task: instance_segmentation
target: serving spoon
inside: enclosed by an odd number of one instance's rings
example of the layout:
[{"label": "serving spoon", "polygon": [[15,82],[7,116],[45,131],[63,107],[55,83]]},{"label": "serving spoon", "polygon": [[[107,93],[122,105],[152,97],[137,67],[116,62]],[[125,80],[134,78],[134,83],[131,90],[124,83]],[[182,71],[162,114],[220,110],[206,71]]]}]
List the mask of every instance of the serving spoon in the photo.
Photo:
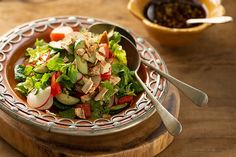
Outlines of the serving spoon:
[{"label": "serving spoon", "polygon": [[136,78],[140,83],[146,92],[148,96],[154,105],[156,110],[160,116],[166,128],[170,134],[174,136],[179,134],[182,130],[182,126],[180,122],[171,114],[170,114],[155,97],[150,91],[140,78],[138,74],[139,73],[137,73],[141,63],[141,59],[137,50],[135,46],[126,38],[122,36],[121,39],[121,41],[119,43],[126,52],[127,58],[127,59],[132,58],[127,63],[130,70],[135,72],[134,73]]},{"label": "serving spoon", "polygon": [[[120,27],[111,24],[103,23],[97,23],[93,25],[91,25],[88,29],[89,31],[94,33],[96,34],[100,34],[107,30],[108,34],[109,37],[110,32],[114,32],[114,30],[118,31],[122,34],[120,43],[119,43],[122,47],[127,53],[127,59],[133,58],[127,62],[128,66],[130,70],[134,71],[136,79],[138,80],[146,92],[148,96],[153,103],[163,122],[163,123],[170,134],[174,136],[174,135],[178,135],[182,130],[182,126],[178,120],[164,108],[160,102],[153,95],[140,78],[137,73],[141,63],[141,57],[140,57],[135,45],[136,45],[136,43],[133,37],[124,29]],[[126,36],[124,38],[123,34],[124,35]]]},{"label": "serving spoon", "polygon": [[[181,91],[182,91],[184,95],[188,97],[192,102],[198,106],[202,106],[206,105],[208,101],[208,97],[207,94],[200,90],[187,84],[168,74],[163,72],[152,65],[147,61],[143,59],[139,58],[140,61],[157,72],[163,77],[165,78]],[[136,46],[136,44],[135,40],[130,33],[123,28],[119,26],[114,25],[105,23],[95,23],[88,28],[89,30],[90,31],[94,33],[99,34],[103,33],[103,31],[111,32],[115,30],[119,32],[119,33],[127,38],[122,39],[124,40],[128,40],[125,42],[130,42]]]},{"label": "serving spoon", "polygon": [[185,22],[188,24],[191,24],[204,23],[214,24],[225,23],[233,21],[233,18],[229,16],[219,16],[219,17],[203,18],[189,19]]}]

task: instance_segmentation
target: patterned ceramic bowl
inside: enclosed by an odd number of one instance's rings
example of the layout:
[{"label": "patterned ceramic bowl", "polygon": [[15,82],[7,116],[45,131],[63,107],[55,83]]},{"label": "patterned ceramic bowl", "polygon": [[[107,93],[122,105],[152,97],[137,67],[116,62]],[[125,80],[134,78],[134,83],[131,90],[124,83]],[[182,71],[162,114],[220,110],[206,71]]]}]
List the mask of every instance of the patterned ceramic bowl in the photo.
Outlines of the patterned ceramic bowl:
[{"label": "patterned ceramic bowl", "polygon": [[[75,30],[81,27],[87,27],[96,22],[101,22],[101,20],[91,18],[71,16],[73,17],[52,17],[38,20],[18,26],[7,33],[0,38],[0,108],[12,118],[22,123],[19,128],[30,136],[45,141],[61,144],[69,145],[73,147],[79,147],[83,149],[106,149],[129,143],[132,141],[143,139],[159,126],[160,126],[161,122],[159,117],[155,111],[155,109],[150,100],[147,98],[145,93],[142,94],[136,102],[135,106],[126,110],[118,115],[113,116],[109,119],[96,119],[95,121],[61,118],[53,114],[29,108],[24,97],[14,90],[17,82],[14,79],[14,68],[15,64],[22,62],[26,48],[32,46],[37,38],[42,38],[49,42],[49,34],[52,29],[60,25],[66,25],[70,26]],[[168,85],[165,79],[161,78],[158,74],[142,65],[139,70],[141,76],[148,87],[161,103],[164,99],[168,91]],[[134,37],[136,41],[138,51],[143,58],[163,71],[167,72],[165,64],[155,49],[147,42],[143,39],[131,33]],[[111,142],[115,140],[118,142]]]}]

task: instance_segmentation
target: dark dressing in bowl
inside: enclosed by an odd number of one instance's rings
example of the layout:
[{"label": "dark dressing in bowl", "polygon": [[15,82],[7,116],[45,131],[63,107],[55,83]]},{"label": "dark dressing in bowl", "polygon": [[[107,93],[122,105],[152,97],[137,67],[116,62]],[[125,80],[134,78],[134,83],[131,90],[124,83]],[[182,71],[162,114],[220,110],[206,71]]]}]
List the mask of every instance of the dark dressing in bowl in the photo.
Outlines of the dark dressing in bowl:
[{"label": "dark dressing in bowl", "polygon": [[147,19],[156,24],[171,28],[187,28],[196,26],[201,24],[194,24],[188,25],[185,21],[191,18],[205,18],[206,16],[206,12],[204,8],[201,3],[197,0],[151,0],[147,5],[144,10],[144,14]]}]

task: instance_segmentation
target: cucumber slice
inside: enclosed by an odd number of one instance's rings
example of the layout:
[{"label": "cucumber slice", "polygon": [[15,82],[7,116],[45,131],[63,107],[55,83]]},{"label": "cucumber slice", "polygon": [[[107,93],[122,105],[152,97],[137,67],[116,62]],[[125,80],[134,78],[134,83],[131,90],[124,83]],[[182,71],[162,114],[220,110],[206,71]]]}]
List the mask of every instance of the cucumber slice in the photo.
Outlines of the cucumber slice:
[{"label": "cucumber slice", "polygon": [[63,93],[58,94],[60,95],[55,96],[57,100],[61,103],[65,105],[74,105],[80,102],[80,99],[75,97],[73,97]]},{"label": "cucumber slice", "polygon": [[71,108],[72,106],[65,105],[61,103],[56,99],[54,97],[53,104],[56,108],[57,108],[61,110],[66,110]]},{"label": "cucumber slice", "polygon": [[52,58],[51,58],[46,62],[48,62],[52,60],[56,59],[60,57],[60,53],[55,54]]},{"label": "cucumber slice", "polygon": [[88,68],[87,61],[86,61],[79,56],[75,54],[75,57],[77,68],[82,74],[88,74]]},{"label": "cucumber slice", "polygon": [[129,106],[129,104],[127,103],[123,104],[117,105],[111,107],[109,113],[109,114],[113,115],[119,113],[120,112]]},{"label": "cucumber slice", "polygon": [[61,46],[61,42],[59,41],[55,42],[57,41],[52,41],[49,43],[49,47],[57,51],[61,51],[65,49]]},{"label": "cucumber slice", "polygon": [[33,70],[37,73],[44,73],[48,72],[49,69],[47,68],[46,64],[44,64],[36,66]]},{"label": "cucumber slice", "polygon": [[74,47],[74,51],[76,51],[80,48],[85,48],[85,40],[83,39],[79,39],[75,41]]}]

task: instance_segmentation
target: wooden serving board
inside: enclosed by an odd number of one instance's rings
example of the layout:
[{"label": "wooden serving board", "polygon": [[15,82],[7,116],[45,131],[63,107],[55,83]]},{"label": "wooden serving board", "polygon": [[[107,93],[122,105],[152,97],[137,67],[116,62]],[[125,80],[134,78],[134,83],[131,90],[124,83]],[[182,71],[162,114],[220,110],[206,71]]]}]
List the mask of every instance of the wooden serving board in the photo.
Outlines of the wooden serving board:
[{"label": "wooden serving board", "polygon": [[[103,157],[101,156],[110,157],[151,157],[156,155],[162,151],[173,141],[174,137],[169,134],[166,130],[164,126],[162,125],[151,134],[144,141],[140,141],[140,143],[128,148],[124,150],[117,148],[116,150],[99,152],[87,152],[67,147],[60,146],[45,142],[40,141],[32,137],[21,131],[20,132],[21,123],[15,120],[2,111],[0,111],[0,126],[2,127],[0,130],[0,136],[11,145],[18,150],[27,156],[34,157],[53,157],[51,156],[59,157],[75,157],[79,156],[88,157]],[[169,91],[167,96],[163,103],[172,114],[176,117],[178,117],[180,102],[179,94],[176,88],[170,85]],[[116,142],[115,138],[113,142]]]}]

